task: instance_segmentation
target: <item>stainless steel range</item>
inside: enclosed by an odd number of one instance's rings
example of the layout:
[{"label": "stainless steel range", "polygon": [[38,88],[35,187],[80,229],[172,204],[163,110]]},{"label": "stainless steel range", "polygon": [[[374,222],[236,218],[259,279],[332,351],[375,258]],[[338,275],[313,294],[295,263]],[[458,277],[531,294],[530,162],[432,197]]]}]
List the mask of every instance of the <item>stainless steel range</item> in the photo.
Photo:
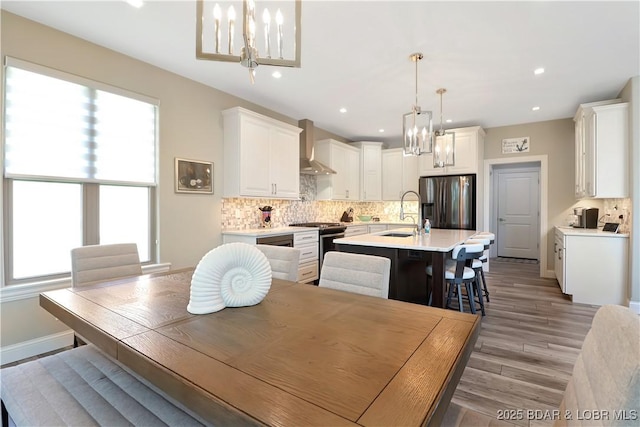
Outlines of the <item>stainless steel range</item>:
[{"label": "stainless steel range", "polygon": [[319,229],[319,265],[321,269],[324,256],[325,253],[331,250],[335,250],[335,245],[333,244],[333,240],[345,237],[346,226],[340,223],[320,222],[310,222],[306,223],[302,223],[290,224],[290,226],[297,227],[295,226],[304,227],[314,227]]}]

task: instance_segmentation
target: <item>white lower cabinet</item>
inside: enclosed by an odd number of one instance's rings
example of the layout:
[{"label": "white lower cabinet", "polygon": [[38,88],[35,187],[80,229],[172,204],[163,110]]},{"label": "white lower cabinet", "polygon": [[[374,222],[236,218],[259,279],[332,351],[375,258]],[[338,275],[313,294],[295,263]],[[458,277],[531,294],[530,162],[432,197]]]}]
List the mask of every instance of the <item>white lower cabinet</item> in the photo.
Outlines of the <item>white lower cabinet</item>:
[{"label": "white lower cabinet", "polygon": [[369,234],[378,232],[385,231],[389,228],[388,227],[386,224],[371,224],[369,225],[368,226],[368,232]]},{"label": "white lower cabinet", "polygon": [[555,272],[563,293],[572,295],[572,302],[594,305],[614,304],[619,305],[626,305],[627,301],[628,265],[628,246],[629,240],[627,235],[605,234],[594,231],[572,230],[556,228],[555,253]]},{"label": "white lower cabinet", "polygon": [[298,275],[298,281],[302,283],[309,283],[319,278],[318,274],[319,270],[318,266],[319,254],[319,235],[318,231],[306,231],[302,232],[294,233],[294,247],[300,250],[300,259]]},{"label": "white lower cabinet", "polygon": [[347,225],[347,227],[345,231],[345,237],[349,237],[358,235],[367,234],[368,234],[368,225],[361,225],[357,224],[359,225]]}]

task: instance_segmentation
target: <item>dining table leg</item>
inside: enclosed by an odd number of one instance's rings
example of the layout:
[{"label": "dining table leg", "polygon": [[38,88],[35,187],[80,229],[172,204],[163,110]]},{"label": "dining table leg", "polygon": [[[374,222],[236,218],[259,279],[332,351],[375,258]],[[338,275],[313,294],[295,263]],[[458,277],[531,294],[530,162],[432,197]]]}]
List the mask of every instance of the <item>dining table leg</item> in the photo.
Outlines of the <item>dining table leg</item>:
[{"label": "dining table leg", "polygon": [[448,253],[435,251],[437,252],[432,252],[432,307],[446,308],[446,292],[445,269],[445,264]]}]

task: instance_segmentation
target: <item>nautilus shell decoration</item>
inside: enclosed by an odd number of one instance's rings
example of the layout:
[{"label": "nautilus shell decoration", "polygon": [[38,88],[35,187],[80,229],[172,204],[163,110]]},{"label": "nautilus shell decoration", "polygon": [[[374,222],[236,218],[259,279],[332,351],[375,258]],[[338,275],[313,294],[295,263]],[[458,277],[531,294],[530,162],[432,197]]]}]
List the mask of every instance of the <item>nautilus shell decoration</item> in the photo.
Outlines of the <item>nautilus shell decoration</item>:
[{"label": "nautilus shell decoration", "polygon": [[272,274],[270,263],[264,254],[254,246],[240,242],[221,245],[210,251],[203,257],[197,265],[191,280],[190,299],[187,309],[191,314],[204,314],[216,312],[228,307],[238,307],[255,305],[262,301],[267,294],[271,286]]}]

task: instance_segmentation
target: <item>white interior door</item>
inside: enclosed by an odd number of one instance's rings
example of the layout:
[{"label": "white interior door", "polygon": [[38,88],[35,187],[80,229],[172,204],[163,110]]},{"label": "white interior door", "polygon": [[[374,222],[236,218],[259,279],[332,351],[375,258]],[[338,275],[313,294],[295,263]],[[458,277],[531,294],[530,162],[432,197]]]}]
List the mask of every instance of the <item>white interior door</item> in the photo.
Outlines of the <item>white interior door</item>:
[{"label": "white interior door", "polygon": [[508,257],[534,259],[539,259],[539,171],[498,171],[498,233],[497,240],[499,257]]}]

